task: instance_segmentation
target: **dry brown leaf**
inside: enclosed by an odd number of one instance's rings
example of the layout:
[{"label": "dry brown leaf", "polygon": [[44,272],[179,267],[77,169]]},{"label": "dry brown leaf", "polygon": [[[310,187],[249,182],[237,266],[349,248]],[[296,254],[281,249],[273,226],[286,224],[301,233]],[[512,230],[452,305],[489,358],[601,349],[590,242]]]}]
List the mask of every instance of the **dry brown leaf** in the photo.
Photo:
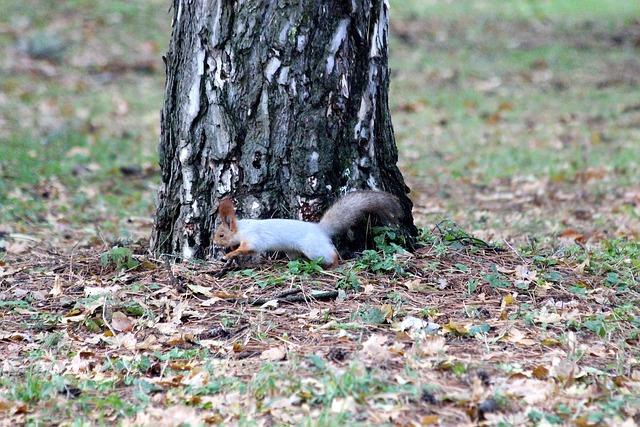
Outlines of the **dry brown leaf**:
[{"label": "dry brown leaf", "polygon": [[177,333],[178,331],[178,325],[177,323],[169,322],[159,322],[154,325],[155,328],[160,332],[165,335],[172,335]]},{"label": "dry brown leaf", "polygon": [[15,241],[17,242],[12,242],[8,244],[5,246],[5,250],[9,253],[16,254],[22,254],[28,252],[30,248],[30,244],[26,241]]},{"label": "dry brown leaf", "polygon": [[341,398],[337,397],[332,400],[330,409],[332,413],[339,414],[350,411],[356,408],[356,403],[354,397],[350,395],[345,398]]},{"label": "dry brown leaf", "polygon": [[85,286],[84,291],[86,296],[92,296],[110,294],[114,294],[118,292],[122,287],[118,285],[113,285],[105,287],[99,286]]},{"label": "dry brown leaf", "polygon": [[369,358],[375,361],[382,362],[387,360],[392,357],[392,354],[387,347],[384,346],[388,339],[386,336],[379,334],[373,334],[363,343],[363,347],[361,352]]},{"label": "dry brown leaf", "polygon": [[145,337],[145,339],[137,344],[137,348],[139,349],[146,350],[157,350],[161,348],[162,346],[158,343],[158,339],[155,335],[151,334],[150,334]]},{"label": "dry brown leaf", "polygon": [[210,287],[201,286],[201,285],[192,284],[188,284],[187,286],[193,293],[197,294],[201,294],[207,297],[211,297],[212,295],[212,291]]},{"label": "dry brown leaf", "polygon": [[125,349],[132,350],[136,348],[137,344],[137,340],[134,335],[134,334],[129,332],[125,334],[113,336],[101,336],[102,341],[117,349],[123,348]]},{"label": "dry brown leaf", "polygon": [[402,283],[408,290],[412,292],[425,293],[429,293],[432,287],[429,284],[424,282],[420,279],[412,279],[414,280],[409,280]]},{"label": "dry brown leaf", "polygon": [[440,423],[440,417],[437,415],[427,415],[422,417],[420,421],[421,425],[439,425]]},{"label": "dry brown leaf", "polygon": [[273,361],[278,361],[286,359],[286,352],[283,346],[274,346],[262,352],[259,359]]},{"label": "dry brown leaf", "polygon": [[422,340],[414,343],[413,348],[419,355],[432,356],[445,352],[449,347],[445,345],[447,340],[442,336],[436,335],[428,335]]},{"label": "dry brown leaf", "polygon": [[554,392],[555,388],[555,384],[552,380],[546,381],[541,381],[536,379],[518,378],[513,380],[509,380],[506,386],[507,393],[520,397],[528,404],[533,405],[545,402]]},{"label": "dry brown leaf", "polygon": [[368,294],[372,293],[375,289],[375,286],[372,284],[369,283],[365,285],[363,290],[364,294]]},{"label": "dry brown leaf", "polygon": [[577,364],[571,360],[566,358],[554,357],[552,361],[552,367],[550,371],[551,376],[558,379],[562,381],[567,381],[572,379],[577,378],[578,374],[580,370]]},{"label": "dry brown leaf", "polygon": [[180,425],[203,425],[202,420],[197,411],[194,407],[182,405],[174,405],[166,408],[154,407],[148,407],[143,411],[137,413],[135,419],[123,422],[123,426],[129,427],[138,426],[176,427]]},{"label": "dry brown leaf", "polygon": [[533,377],[539,380],[543,380],[547,378],[548,377],[550,372],[547,368],[542,365],[538,365],[532,372]]},{"label": "dry brown leaf", "polygon": [[54,284],[49,293],[50,294],[54,297],[56,297],[62,294],[62,282],[59,276],[60,275],[56,275],[54,280]]},{"label": "dry brown leaf", "polygon": [[131,331],[133,327],[133,320],[128,317],[123,313],[119,311],[113,312],[111,325],[115,330],[120,332]]},{"label": "dry brown leaf", "polygon": [[540,311],[534,318],[534,322],[548,324],[557,323],[562,321],[562,316],[555,312],[549,312],[545,305]]},{"label": "dry brown leaf", "polygon": [[587,240],[582,232],[575,230],[571,229],[567,229],[559,233],[558,237],[566,244],[572,244],[576,243],[585,244]]},{"label": "dry brown leaf", "polygon": [[507,340],[513,343],[518,344],[529,346],[532,345],[536,345],[537,341],[531,338],[527,338],[525,333],[518,329],[514,327],[508,330]]}]

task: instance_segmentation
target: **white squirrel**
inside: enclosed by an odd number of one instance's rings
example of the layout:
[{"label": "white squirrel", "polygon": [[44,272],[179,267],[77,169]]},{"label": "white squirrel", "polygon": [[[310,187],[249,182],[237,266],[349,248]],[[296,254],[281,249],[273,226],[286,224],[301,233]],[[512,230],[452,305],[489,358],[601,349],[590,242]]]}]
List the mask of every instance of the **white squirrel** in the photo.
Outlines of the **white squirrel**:
[{"label": "white squirrel", "polygon": [[336,267],[339,260],[338,253],[331,239],[345,232],[356,223],[365,214],[373,214],[385,223],[397,223],[402,211],[397,198],[390,193],[375,191],[355,191],[346,194],[339,199],[327,210],[318,223],[287,219],[238,219],[231,200],[227,198],[220,201],[218,212],[222,223],[215,232],[213,242],[217,247],[230,248],[238,247],[225,255],[224,259],[229,260],[237,256],[254,254],[269,251],[283,251],[294,260],[300,253],[311,260],[320,259],[323,266]]}]

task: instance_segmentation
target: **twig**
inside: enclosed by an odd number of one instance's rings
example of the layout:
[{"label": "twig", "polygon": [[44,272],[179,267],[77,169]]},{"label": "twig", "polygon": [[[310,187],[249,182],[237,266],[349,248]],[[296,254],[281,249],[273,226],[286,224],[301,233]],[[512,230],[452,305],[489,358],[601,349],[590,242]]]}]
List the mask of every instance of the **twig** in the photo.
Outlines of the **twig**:
[{"label": "twig", "polygon": [[164,264],[166,269],[168,273],[169,278],[171,282],[178,292],[182,293],[186,291],[186,287],[182,285],[178,279],[177,279],[173,273],[169,259],[169,255],[165,255],[164,258]]},{"label": "twig", "polygon": [[226,301],[235,302],[240,304],[257,305],[263,305],[271,301],[275,301],[279,303],[288,303],[307,302],[310,300],[324,301],[333,300],[338,297],[338,291],[319,292],[308,295],[292,295],[292,292],[296,294],[303,291],[298,289],[286,292],[283,294],[270,298],[246,298],[240,299],[230,298],[226,298]]},{"label": "twig", "polygon": [[116,332],[112,327],[107,319],[106,312],[106,299],[105,297],[102,307],[102,319],[104,323],[112,334],[116,341],[117,346],[119,347],[121,346],[121,342]]}]

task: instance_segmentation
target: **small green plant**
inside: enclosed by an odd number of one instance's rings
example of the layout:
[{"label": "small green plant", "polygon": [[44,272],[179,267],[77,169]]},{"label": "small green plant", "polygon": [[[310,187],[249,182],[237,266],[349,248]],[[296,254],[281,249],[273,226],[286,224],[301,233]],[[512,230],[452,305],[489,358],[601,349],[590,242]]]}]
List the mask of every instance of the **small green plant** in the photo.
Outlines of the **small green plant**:
[{"label": "small green plant", "polygon": [[110,250],[102,254],[101,257],[101,263],[104,268],[112,266],[115,270],[130,269],[137,267],[139,263],[133,256],[131,249],[117,246],[115,246]]},{"label": "small green plant", "polygon": [[390,255],[383,252],[379,252],[372,250],[365,250],[357,260],[355,266],[356,269],[364,270],[368,270],[374,273],[395,273],[402,274],[404,271],[401,264]]},{"label": "small green plant", "polygon": [[474,278],[475,279],[469,279],[469,280],[466,285],[466,291],[470,294],[472,294],[476,292],[477,287],[479,280]]},{"label": "small green plant", "polygon": [[337,286],[340,289],[359,291],[360,287],[360,282],[358,276],[353,270],[349,270],[351,271],[346,272],[342,278],[338,281]]},{"label": "small green plant", "polygon": [[401,238],[393,228],[387,227],[374,227],[373,231],[375,235],[374,240],[377,248],[385,253],[389,254],[400,253],[405,252],[401,245],[404,243]]},{"label": "small green plant", "polygon": [[[25,374],[22,380],[18,381],[12,381],[2,385],[7,386],[12,398],[19,401],[30,404],[35,404],[42,401],[50,400],[57,392],[56,384],[49,375],[43,372],[38,372],[33,369],[29,369]],[[7,379],[6,376],[3,381]]]},{"label": "small green plant", "polygon": [[323,268],[320,263],[320,259],[312,260],[304,260],[299,260],[290,261],[287,265],[290,273],[296,275],[305,274],[309,275],[315,273],[322,272]]},{"label": "small green plant", "polygon": [[367,306],[366,308],[362,309],[357,312],[357,316],[363,323],[368,324],[381,324],[385,323],[386,319],[386,315],[380,308]]}]

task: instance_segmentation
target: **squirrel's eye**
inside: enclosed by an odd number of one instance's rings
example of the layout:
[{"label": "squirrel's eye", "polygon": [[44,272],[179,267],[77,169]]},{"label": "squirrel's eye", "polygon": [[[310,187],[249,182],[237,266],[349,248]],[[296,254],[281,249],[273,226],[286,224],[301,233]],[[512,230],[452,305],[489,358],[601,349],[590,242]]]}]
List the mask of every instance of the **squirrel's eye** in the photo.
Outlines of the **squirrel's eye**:
[{"label": "squirrel's eye", "polygon": [[224,237],[224,233],[219,233],[219,237],[222,238]]}]

